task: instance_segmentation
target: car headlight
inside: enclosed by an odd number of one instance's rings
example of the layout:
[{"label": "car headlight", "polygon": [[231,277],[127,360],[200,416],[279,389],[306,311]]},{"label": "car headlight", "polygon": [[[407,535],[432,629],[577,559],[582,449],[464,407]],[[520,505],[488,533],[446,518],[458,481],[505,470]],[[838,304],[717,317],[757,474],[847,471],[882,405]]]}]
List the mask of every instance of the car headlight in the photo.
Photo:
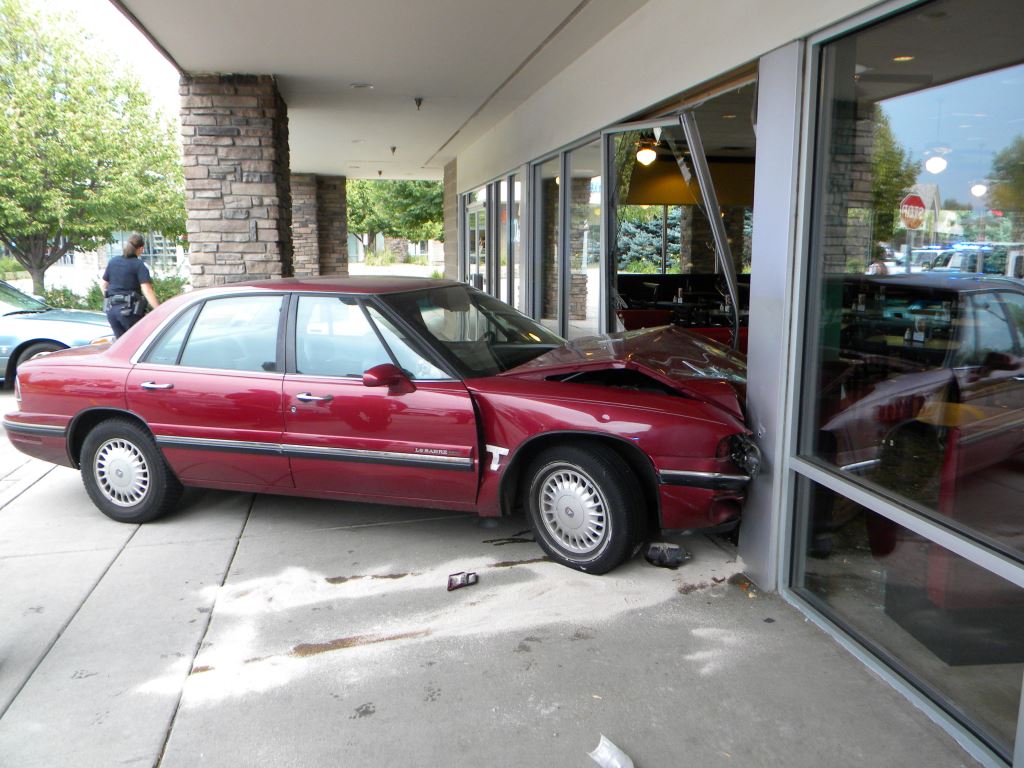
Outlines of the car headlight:
[{"label": "car headlight", "polygon": [[720,458],[728,457],[739,467],[748,474],[751,480],[756,478],[760,470],[762,459],[760,450],[752,438],[745,434],[734,434],[722,440],[719,445],[718,454]]}]

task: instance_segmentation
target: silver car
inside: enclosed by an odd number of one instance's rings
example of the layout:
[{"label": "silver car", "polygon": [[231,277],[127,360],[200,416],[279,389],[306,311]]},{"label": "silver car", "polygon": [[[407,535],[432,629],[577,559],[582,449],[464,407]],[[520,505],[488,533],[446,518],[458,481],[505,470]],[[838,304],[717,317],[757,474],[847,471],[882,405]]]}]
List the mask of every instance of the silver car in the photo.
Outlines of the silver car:
[{"label": "silver car", "polygon": [[110,326],[105,315],[99,312],[50,308],[44,303],[0,280],[0,385],[13,382],[17,366],[35,355],[76,346],[112,341],[113,337]]}]

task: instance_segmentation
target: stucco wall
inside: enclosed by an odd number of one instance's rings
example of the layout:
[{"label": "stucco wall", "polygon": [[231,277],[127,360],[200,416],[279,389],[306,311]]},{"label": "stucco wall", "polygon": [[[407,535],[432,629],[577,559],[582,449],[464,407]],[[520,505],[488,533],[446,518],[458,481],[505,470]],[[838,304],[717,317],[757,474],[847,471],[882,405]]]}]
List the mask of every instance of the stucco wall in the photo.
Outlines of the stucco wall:
[{"label": "stucco wall", "polygon": [[819,0],[813,4],[802,0],[724,0],[711,6],[706,0],[651,0],[565,69],[495,127],[458,156],[458,191],[465,192],[523,163],[626,118],[668,98],[751,61],[791,41],[805,37],[878,3],[861,0]]}]

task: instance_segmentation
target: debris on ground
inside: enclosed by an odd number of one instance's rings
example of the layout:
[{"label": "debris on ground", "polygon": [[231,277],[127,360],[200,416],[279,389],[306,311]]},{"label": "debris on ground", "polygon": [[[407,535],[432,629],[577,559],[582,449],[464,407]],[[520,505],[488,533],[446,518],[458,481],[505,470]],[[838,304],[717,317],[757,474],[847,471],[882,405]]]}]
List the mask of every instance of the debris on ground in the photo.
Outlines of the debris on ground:
[{"label": "debris on ground", "polygon": [[633,762],[622,750],[609,740],[602,733],[598,747],[593,751],[588,753],[592,760],[603,768],[634,768]]},{"label": "debris on ground", "polygon": [[528,535],[532,532],[529,529],[519,532],[509,537],[485,540],[481,543],[490,544],[494,546],[500,546],[508,544],[529,543],[536,543],[535,539]]},{"label": "debris on ground", "polygon": [[478,583],[478,576],[476,572],[458,572],[449,575],[448,580],[447,590],[450,591],[474,584]]},{"label": "debris on ground", "polygon": [[677,568],[692,557],[691,553],[676,544],[660,542],[649,542],[645,551],[645,559],[651,564],[657,567],[663,567],[673,569]]}]

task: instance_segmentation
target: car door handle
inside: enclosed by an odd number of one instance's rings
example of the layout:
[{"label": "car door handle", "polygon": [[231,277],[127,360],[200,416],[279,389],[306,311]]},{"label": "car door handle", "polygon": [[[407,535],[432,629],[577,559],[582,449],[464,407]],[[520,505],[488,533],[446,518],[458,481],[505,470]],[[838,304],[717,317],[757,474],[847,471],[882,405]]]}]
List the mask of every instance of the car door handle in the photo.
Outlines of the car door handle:
[{"label": "car door handle", "polygon": [[296,399],[303,402],[328,402],[334,399],[332,395],[317,396],[307,392],[296,395]]},{"label": "car door handle", "polygon": [[148,390],[168,390],[173,388],[173,383],[169,383],[159,384],[155,382],[151,381],[141,383],[141,388]]}]

